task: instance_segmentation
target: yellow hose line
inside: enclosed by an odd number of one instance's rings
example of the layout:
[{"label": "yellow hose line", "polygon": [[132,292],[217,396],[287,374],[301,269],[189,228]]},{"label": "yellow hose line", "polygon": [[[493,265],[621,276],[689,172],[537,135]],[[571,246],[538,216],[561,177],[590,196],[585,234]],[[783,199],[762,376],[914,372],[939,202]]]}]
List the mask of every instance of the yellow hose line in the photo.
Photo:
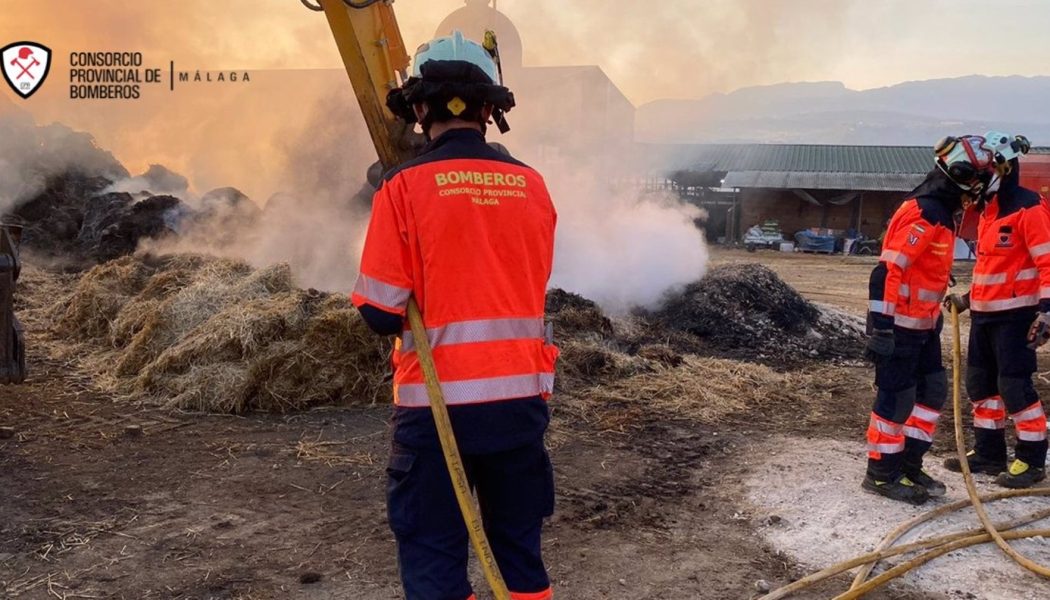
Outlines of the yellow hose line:
[{"label": "yellow hose line", "polygon": [[[1044,577],[1050,577],[1050,570],[1026,558],[1011,547],[1006,540],[1050,535],[1050,529],[1008,531],[1005,535],[1001,532],[1050,517],[1050,508],[1022,518],[993,525],[982,503],[1008,498],[1034,496],[1050,496],[1050,488],[1040,488],[1002,491],[978,496],[968,464],[962,427],[961,402],[961,340],[958,311],[953,305],[951,311],[953,334],[953,404],[956,444],[969,499],[955,502],[917,516],[900,525],[884,537],[873,552],[837,564],[810,575],[759,598],[759,600],[779,600],[819,582],[857,566],[862,566],[848,591],[833,600],[846,600],[858,598],[913,569],[951,551],[993,541],[1015,562]],[[902,536],[920,524],[971,505],[977,514],[983,529],[935,537],[901,546],[889,548]],[[877,563],[882,559],[923,549],[931,550],[890,569],[870,581],[864,581]]]},{"label": "yellow hose line", "polygon": [[[972,502],[968,498],[948,504],[931,511],[919,515],[902,524],[886,535],[875,548],[875,553],[891,546],[900,538],[919,525],[938,517],[971,506]],[[981,495],[980,499],[984,502],[990,502],[1002,499],[1035,496],[1050,496],[1050,488],[1023,489],[1005,490]],[[856,576],[850,589],[854,589],[864,583],[870,573],[877,564],[877,560],[863,566]],[[1030,519],[1019,524],[1022,525],[1038,520],[1040,519]],[[1004,526],[999,529],[1010,529]]]},{"label": "yellow hose line", "polygon": [[407,310],[410,325],[423,373],[435,423],[454,490],[467,530],[483,571],[496,600],[510,600],[510,596],[484,531],[481,519],[474,503],[452,427],[420,310],[414,298],[410,298]]},{"label": "yellow hose line", "polygon": [[[959,540],[987,535],[983,527],[916,541],[905,545],[890,547],[880,547],[871,552],[826,568],[809,575],[759,598],[758,600],[779,600],[817,583],[861,565],[873,565],[886,558],[921,550],[928,549]],[[970,506],[969,499],[943,506],[919,516],[905,524],[911,526],[901,532],[898,538],[912,528],[931,518],[943,515]],[[998,524],[998,528],[1003,531],[1009,530],[1050,517],[1050,507],[1025,517]],[[1008,497],[1050,495],[1050,488],[1015,490],[985,496],[985,500],[996,500]],[[851,591],[863,585],[862,581],[850,588]]]},{"label": "yellow hose line", "polygon": [[963,434],[961,408],[961,345],[958,309],[953,304],[951,308],[951,317],[953,332],[953,401],[957,450],[968,494],[981,523],[999,548],[1018,564],[1043,577],[1050,578],[1050,570],[1026,557],[1010,546],[994,527],[977,493],[973,477],[968,464],[965,441]]},{"label": "yellow hose line", "polygon": [[[881,586],[911,570],[947,553],[970,546],[986,543],[992,540],[992,536],[986,532],[939,546],[907,562],[890,569],[855,589],[850,590],[843,594],[835,596],[833,600],[854,600]],[[1050,529],[1038,529],[1036,530],[1027,530],[1009,531],[999,535],[1006,539],[1020,539],[1050,535]]]}]

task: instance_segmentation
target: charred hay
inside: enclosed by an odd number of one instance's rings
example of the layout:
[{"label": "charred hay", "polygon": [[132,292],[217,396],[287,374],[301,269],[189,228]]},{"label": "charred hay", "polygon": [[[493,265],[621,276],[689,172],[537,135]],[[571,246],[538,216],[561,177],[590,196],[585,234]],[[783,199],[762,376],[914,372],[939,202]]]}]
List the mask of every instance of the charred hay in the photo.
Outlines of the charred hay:
[{"label": "charred hay", "polygon": [[[57,336],[77,344],[68,352],[95,374],[98,385],[117,394],[179,408],[213,412],[288,411],[320,405],[371,402],[388,397],[389,343],[372,335],[345,297],[296,288],[286,264],[257,270],[237,261],[193,255],[175,255],[166,257],[128,256],[97,266],[82,277],[70,297],[54,305],[51,316]],[[754,278],[755,269],[714,270],[720,300],[699,311],[688,303],[714,297],[710,278],[705,292],[690,287],[656,314],[608,318],[595,303],[575,294],[553,289],[548,295],[548,319],[555,324],[555,337],[562,353],[558,365],[557,392],[576,402],[645,402],[710,422],[766,401],[819,399],[831,383],[822,384],[809,368],[786,371],[761,364],[764,356],[754,353],[773,335],[807,361],[818,337],[813,330],[848,329],[854,325],[802,300],[778,279]],[[766,313],[764,322],[717,340],[717,344],[741,343],[737,358],[726,358],[728,345],[709,352],[716,329],[703,329],[702,334],[668,328],[662,320],[670,314],[710,324],[709,310],[716,310],[730,324],[742,314],[753,315],[759,306],[767,313],[801,314],[802,323],[786,322]],[[783,286],[780,302],[755,297],[764,286]]]},{"label": "charred hay", "polygon": [[733,264],[715,267],[701,280],[688,285],[684,289],[667,295],[663,307],[649,316],[659,327],[688,333],[698,338],[717,355],[784,366],[815,359],[858,359],[862,350],[863,332],[858,320],[830,307],[818,306],[806,300],[768,268],[758,264]]},{"label": "charred hay", "polygon": [[142,239],[158,239],[175,234],[176,224],[188,210],[175,196],[135,196],[122,192],[107,192],[114,181],[101,176],[87,177],[73,171],[53,178],[42,192],[16,207],[15,214],[26,222],[22,245],[38,255],[93,262],[102,262],[134,252]]}]

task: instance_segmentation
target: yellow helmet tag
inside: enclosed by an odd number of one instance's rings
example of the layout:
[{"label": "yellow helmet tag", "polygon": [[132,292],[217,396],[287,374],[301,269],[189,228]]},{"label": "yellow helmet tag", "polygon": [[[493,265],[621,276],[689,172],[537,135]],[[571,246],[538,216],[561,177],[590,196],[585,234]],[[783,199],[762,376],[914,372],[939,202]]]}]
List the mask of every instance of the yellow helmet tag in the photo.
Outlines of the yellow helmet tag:
[{"label": "yellow helmet tag", "polygon": [[448,110],[452,113],[452,115],[457,117],[464,112],[467,107],[466,103],[459,97],[455,97],[448,102],[447,106]]}]

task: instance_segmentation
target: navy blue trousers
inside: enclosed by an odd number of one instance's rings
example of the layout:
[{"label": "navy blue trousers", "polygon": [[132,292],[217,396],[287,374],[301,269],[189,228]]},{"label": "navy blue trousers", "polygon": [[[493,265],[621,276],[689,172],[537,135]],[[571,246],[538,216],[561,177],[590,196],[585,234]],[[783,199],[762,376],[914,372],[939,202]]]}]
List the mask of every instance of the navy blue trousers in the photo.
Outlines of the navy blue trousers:
[{"label": "navy blue trousers", "polygon": [[[940,321],[936,329],[928,331],[916,331],[897,327],[894,331],[895,345],[893,356],[875,366],[877,392],[872,412],[886,421],[904,426],[913,415],[918,403],[924,415],[939,414],[946,400],[947,394],[945,370],[942,364],[940,335],[942,323]],[[904,446],[901,452],[883,452],[879,458],[869,457],[867,473],[878,480],[891,480],[903,471],[921,470],[924,456],[932,444],[931,439],[922,439],[929,435],[932,439],[932,430],[922,437],[907,434],[904,430]]]},{"label": "navy blue trousers", "polygon": [[[407,600],[465,600],[473,594],[467,575],[469,538],[440,448],[417,449],[395,444],[392,449],[388,469],[388,506],[389,522],[397,542],[400,572]],[[477,496],[486,534],[509,591],[519,593],[539,593],[551,586],[541,555],[541,531],[543,519],[554,512],[554,487],[552,465],[541,439],[526,446],[506,451],[462,456],[468,478]]]},{"label": "navy blue trousers", "polygon": [[[1005,416],[1016,414],[1040,401],[1031,378],[1037,369],[1036,351],[1028,347],[1027,334],[1035,315],[1035,310],[1016,318],[985,322],[975,319],[971,328],[967,361],[967,392],[973,402],[999,397],[1003,405],[997,418],[1002,420],[994,427],[975,427],[975,451],[983,457],[1006,462]],[[1015,457],[1035,467],[1043,467],[1046,461],[1047,441],[1018,439],[1015,448]]]}]

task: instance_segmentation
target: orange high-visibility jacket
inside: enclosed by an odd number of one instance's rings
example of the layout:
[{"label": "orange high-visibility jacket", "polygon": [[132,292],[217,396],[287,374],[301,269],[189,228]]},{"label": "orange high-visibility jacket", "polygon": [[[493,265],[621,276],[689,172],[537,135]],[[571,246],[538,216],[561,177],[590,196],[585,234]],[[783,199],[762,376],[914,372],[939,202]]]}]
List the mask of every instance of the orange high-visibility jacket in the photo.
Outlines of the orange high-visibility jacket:
[{"label": "orange high-visibility jacket", "polygon": [[953,213],[941,202],[932,198],[913,198],[904,202],[894,214],[885,235],[879,265],[873,270],[869,286],[869,309],[875,329],[888,329],[894,326],[916,330],[934,330],[940,316],[940,303],[947,289],[952,264],[955,239]]},{"label": "orange high-visibility jacket", "polygon": [[[463,129],[445,133],[426,153],[389,174],[374,198],[373,211],[362,256],[361,271],[351,298],[355,306],[371,305],[390,314],[404,315],[411,294],[420,305],[447,404],[451,406],[551,395],[557,349],[545,339],[544,315],[546,286],[552,269],[556,212],[543,179],[536,171],[488,146],[480,132]],[[406,320],[404,330],[394,348],[394,400],[400,408],[418,408],[430,406],[414,341]]]},{"label": "orange high-visibility jacket", "polygon": [[1007,202],[998,196],[989,201],[981,215],[978,228],[977,256],[970,293],[971,310],[975,313],[996,313],[1042,305],[1050,309],[1050,212],[1044,199],[1034,192],[1019,187]]}]

